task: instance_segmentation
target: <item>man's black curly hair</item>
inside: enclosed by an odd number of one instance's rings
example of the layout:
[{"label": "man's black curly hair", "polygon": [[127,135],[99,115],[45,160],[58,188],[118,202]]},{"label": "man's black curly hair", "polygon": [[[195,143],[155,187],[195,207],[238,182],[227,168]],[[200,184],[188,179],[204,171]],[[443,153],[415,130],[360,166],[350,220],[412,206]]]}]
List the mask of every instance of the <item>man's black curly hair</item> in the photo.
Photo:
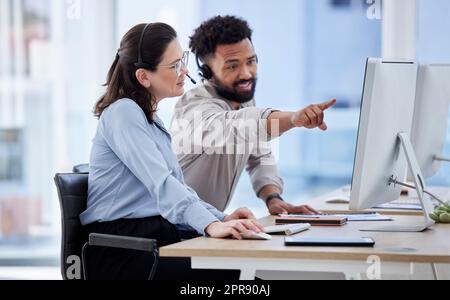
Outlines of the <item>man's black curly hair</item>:
[{"label": "man's black curly hair", "polygon": [[194,34],[190,38],[190,48],[192,52],[202,60],[215,52],[218,45],[228,45],[238,43],[247,38],[251,41],[253,32],[246,21],[234,16],[220,16],[220,15],[208,20],[195,30]]}]

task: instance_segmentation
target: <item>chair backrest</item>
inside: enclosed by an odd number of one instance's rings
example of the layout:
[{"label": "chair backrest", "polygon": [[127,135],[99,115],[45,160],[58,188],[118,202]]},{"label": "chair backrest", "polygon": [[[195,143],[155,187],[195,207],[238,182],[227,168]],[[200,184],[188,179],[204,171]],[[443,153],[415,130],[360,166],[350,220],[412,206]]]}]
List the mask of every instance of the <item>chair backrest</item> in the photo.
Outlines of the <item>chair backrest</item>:
[{"label": "chair backrest", "polygon": [[89,173],[89,164],[79,164],[81,165],[77,165],[73,167],[73,173]]},{"label": "chair backrest", "polygon": [[[75,263],[71,260],[75,255],[79,262],[81,262],[81,253],[82,247],[86,241],[82,230],[82,226],[79,219],[80,214],[87,209],[88,183],[88,173],[76,173],[72,174],[56,174],[54,179],[57,187],[60,204],[62,221],[61,261],[61,272],[64,279],[67,280],[67,269]],[[82,267],[80,264],[81,276],[81,280],[83,276]]]}]

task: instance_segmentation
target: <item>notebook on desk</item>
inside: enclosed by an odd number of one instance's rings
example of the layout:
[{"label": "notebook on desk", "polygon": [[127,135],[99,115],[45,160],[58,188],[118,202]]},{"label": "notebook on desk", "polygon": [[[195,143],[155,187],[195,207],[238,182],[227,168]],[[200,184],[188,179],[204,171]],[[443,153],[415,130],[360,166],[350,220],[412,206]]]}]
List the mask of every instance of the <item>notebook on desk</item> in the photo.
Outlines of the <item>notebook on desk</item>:
[{"label": "notebook on desk", "polygon": [[304,223],[308,223],[312,226],[342,226],[348,223],[348,218],[344,217],[332,216],[325,216],[327,215],[321,216],[316,215],[312,216],[303,215],[305,216],[291,215],[281,215],[274,220],[277,225],[289,224]]}]

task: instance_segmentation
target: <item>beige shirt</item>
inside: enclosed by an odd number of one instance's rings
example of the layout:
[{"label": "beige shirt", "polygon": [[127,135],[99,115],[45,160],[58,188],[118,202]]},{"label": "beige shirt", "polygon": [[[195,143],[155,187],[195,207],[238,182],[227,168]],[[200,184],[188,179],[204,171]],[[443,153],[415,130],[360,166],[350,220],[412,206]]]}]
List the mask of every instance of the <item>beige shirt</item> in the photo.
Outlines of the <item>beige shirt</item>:
[{"label": "beige shirt", "polygon": [[217,95],[213,87],[207,83],[188,92],[180,99],[175,108],[175,113],[171,126],[171,131],[173,138],[173,147],[177,155],[185,177],[186,184],[192,187],[198,194],[201,199],[224,211],[230,203],[241,175],[245,168],[249,174],[256,195],[267,185],[274,185],[283,190],[283,182],[279,175],[276,163],[269,143],[270,139],[267,133],[267,119],[274,110],[257,108],[254,101],[242,105],[241,109],[234,111],[229,102]]}]

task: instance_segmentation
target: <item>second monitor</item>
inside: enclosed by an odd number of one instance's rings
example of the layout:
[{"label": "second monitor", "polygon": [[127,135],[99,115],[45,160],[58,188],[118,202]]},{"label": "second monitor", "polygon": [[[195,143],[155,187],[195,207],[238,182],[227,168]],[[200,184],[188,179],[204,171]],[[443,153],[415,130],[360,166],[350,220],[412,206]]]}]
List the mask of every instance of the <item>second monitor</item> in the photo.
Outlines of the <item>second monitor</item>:
[{"label": "second monitor", "polygon": [[450,64],[433,64],[429,65],[420,65],[417,83],[417,89],[414,112],[411,141],[413,145],[420,167],[425,178],[433,177],[440,169],[441,162],[448,159],[443,158],[443,152],[447,134],[450,99]]}]

